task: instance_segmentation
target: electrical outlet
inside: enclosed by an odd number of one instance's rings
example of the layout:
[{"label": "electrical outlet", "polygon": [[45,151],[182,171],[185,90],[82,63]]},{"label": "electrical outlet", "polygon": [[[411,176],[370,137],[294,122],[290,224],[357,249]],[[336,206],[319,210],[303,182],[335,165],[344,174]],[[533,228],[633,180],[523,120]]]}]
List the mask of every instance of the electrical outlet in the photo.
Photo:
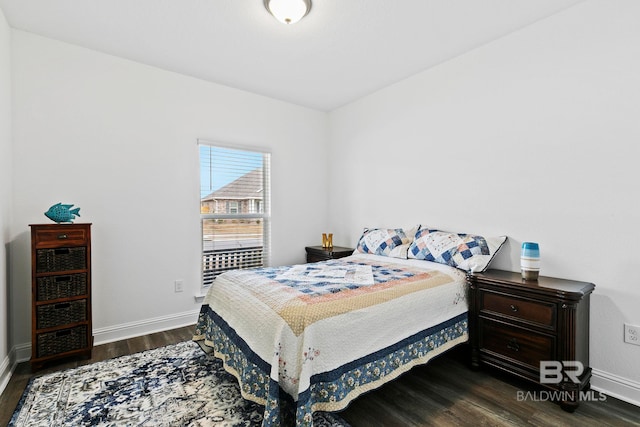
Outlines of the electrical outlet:
[{"label": "electrical outlet", "polygon": [[183,292],[184,288],[184,285],[183,280],[179,279],[180,280],[175,280],[174,285],[174,290],[176,293],[181,292]]},{"label": "electrical outlet", "polygon": [[624,324],[624,342],[636,345],[640,345],[640,326],[635,326],[627,324]]}]

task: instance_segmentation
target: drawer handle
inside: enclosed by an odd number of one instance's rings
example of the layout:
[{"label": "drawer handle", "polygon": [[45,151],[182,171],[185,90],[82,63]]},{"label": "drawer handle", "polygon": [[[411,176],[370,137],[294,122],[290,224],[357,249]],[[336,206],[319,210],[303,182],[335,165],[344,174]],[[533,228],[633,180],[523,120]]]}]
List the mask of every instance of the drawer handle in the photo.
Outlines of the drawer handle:
[{"label": "drawer handle", "polygon": [[56,276],[54,280],[56,283],[61,282],[67,282],[71,281],[71,276]]},{"label": "drawer handle", "polygon": [[511,309],[513,313],[518,312],[519,309],[518,306],[512,304],[511,306],[510,304],[510,309]]},{"label": "drawer handle", "polygon": [[509,349],[518,352],[520,348],[520,347],[515,338],[513,338],[508,342],[507,347]]},{"label": "drawer handle", "polygon": [[55,309],[64,309],[69,308],[71,304],[68,302],[66,303],[60,303],[55,305]]},{"label": "drawer handle", "polygon": [[59,337],[69,335],[71,334],[71,330],[62,330],[64,331],[60,331],[56,332],[56,337]]},{"label": "drawer handle", "polygon": [[66,234],[60,234],[56,237],[59,239],[67,239],[68,237],[68,235]]},{"label": "drawer handle", "polygon": [[68,248],[62,248],[58,249],[54,249],[55,256],[56,255],[65,255],[70,254],[70,249]]}]

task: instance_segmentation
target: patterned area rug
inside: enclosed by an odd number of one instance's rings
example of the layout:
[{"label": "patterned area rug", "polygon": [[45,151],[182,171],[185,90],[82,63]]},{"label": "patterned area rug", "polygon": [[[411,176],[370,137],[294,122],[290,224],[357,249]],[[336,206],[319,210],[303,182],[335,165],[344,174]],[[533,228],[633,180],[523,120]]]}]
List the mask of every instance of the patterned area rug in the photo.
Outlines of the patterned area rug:
[{"label": "patterned area rug", "polygon": [[[197,344],[190,341],[33,378],[27,387],[9,424],[10,427],[150,426],[261,426],[264,407],[243,399],[236,379],[225,371],[220,360],[205,355]],[[336,415],[318,412],[314,414],[314,426],[349,426],[346,422]]]}]

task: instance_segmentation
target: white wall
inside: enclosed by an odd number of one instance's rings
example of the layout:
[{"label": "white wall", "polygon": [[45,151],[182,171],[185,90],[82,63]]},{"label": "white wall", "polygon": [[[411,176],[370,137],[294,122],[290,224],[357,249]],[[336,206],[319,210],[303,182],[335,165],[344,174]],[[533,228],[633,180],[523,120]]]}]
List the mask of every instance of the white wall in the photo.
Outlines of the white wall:
[{"label": "white wall", "polygon": [[[327,114],[180,75],[13,29],[14,150],[13,156],[15,203],[13,208],[11,285],[14,295],[11,304],[16,308],[10,320],[17,345],[30,342],[30,280],[29,223],[49,223],[42,213],[55,202],[73,203],[81,208],[79,222],[93,222],[93,312],[94,332],[97,342],[175,325],[179,321],[195,324],[199,304],[193,300],[200,287],[200,254],[198,138],[272,150],[272,262],[277,265],[304,261],[304,246],[316,240],[326,225],[326,150]],[[185,293],[174,293],[174,279],[184,279]]]},{"label": "white wall", "polygon": [[623,343],[623,322],[640,325],[637,247],[640,236],[640,197],[637,172],[640,153],[640,2],[620,1],[588,1],[330,113],[330,205],[338,210],[331,218],[335,234],[350,237],[339,243],[355,245],[363,226],[408,226],[419,223],[451,231],[510,236],[510,240],[493,266],[518,272],[520,242],[529,240],[541,243],[542,274],[596,283],[591,308],[591,362],[596,374],[593,385],[640,404],[640,347]]},{"label": "white wall", "polygon": [[2,390],[9,377],[12,361],[10,361],[9,333],[8,278],[8,260],[9,256],[11,208],[12,202],[12,184],[11,103],[10,56],[10,29],[0,8],[0,234],[2,238],[2,245],[0,245],[0,390]]}]

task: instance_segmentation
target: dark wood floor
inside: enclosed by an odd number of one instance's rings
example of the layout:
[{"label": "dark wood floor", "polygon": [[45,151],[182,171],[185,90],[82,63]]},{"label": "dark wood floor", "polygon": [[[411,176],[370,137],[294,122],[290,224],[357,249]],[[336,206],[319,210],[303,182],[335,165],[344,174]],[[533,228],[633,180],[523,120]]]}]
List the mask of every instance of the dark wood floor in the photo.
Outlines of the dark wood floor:
[{"label": "dark wood floor", "polygon": [[[506,376],[494,371],[473,371],[468,368],[465,346],[460,346],[448,353],[431,361],[428,365],[415,368],[398,379],[357,399],[340,415],[354,427],[375,426],[631,426],[640,426],[640,408],[610,397],[605,401],[583,402],[574,414],[565,413],[557,404],[545,401],[518,401],[518,392],[535,391],[528,383]],[[69,368],[184,341],[191,338],[193,326],[129,339],[94,347],[92,358],[88,360],[76,359],[39,370],[36,375]],[[0,397],[0,425],[6,426],[32,374],[28,363],[20,363],[7,387]]]}]

